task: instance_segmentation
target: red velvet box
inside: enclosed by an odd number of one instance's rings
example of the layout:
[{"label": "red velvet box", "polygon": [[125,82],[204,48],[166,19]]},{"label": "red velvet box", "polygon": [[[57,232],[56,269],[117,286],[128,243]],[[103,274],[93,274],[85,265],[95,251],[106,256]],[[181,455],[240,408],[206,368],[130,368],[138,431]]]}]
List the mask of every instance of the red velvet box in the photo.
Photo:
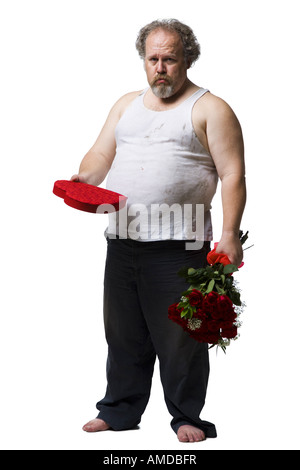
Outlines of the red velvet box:
[{"label": "red velvet box", "polygon": [[115,192],[89,184],[65,180],[59,180],[54,183],[53,192],[56,196],[63,198],[66,204],[73,208],[87,212],[96,213],[106,213],[118,211],[124,207],[126,203],[127,197]]}]

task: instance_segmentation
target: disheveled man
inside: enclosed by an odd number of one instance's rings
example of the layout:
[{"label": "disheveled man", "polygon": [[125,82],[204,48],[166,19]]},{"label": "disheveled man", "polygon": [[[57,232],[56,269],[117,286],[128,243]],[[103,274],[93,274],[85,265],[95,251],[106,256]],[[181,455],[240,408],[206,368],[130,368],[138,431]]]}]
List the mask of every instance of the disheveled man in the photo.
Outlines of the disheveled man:
[{"label": "disheveled man", "polygon": [[[107,373],[107,389],[104,398],[97,403],[98,416],[82,428],[88,432],[129,429],[137,426],[149,400],[154,363],[158,357],[165,401],[172,418],[171,425],[181,442],[201,441],[208,437],[216,437],[215,425],[199,417],[205,402],[209,373],[208,345],[195,342],[177,325],[168,319],[168,306],[179,300],[178,296],[187,286],[177,273],[183,266],[199,268],[206,265],[206,256],[213,238],[210,208],[219,178],[222,186],[223,229],[217,250],[226,254],[234,265],[240,265],[243,256],[238,234],[246,199],[243,139],[239,123],[232,109],[221,99],[190,81],[187,75],[188,70],[200,55],[200,47],[191,29],[177,20],[153,21],[139,32],[136,46],[144,62],[149,87],[142,91],[132,92],[124,96],[114,105],[98,138],[81,163],[79,171],[71,180],[100,185],[107,176],[107,188],[128,196],[125,218],[121,212],[109,216],[109,225],[106,231],[108,248],[104,284],[104,313],[105,329],[108,346]],[[162,207],[191,208],[187,218],[183,209],[180,223],[175,217],[163,217]],[[203,208],[200,227],[196,207]]]}]

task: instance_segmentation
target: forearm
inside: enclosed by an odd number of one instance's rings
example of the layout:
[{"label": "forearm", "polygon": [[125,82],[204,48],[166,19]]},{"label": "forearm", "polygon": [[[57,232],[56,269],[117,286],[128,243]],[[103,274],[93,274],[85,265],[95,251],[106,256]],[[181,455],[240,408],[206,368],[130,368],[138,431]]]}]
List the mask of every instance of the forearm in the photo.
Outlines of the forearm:
[{"label": "forearm", "polygon": [[246,200],[246,185],[244,176],[237,174],[229,174],[222,179],[222,186],[221,190],[223,213],[223,231],[222,229],[223,236],[231,234],[238,236],[243,213],[244,211]]},{"label": "forearm", "polygon": [[79,180],[84,182],[90,184],[97,186],[101,184],[107,175],[111,165],[105,158],[104,156],[97,154],[91,149],[85,156],[81,162],[78,175],[74,176],[79,176]]},{"label": "forearm", "polygon": [[222,194],[223,216],[223,226],[222,235],[216,251],[227,255],[232,264],[239,266],[243,258],[243,252],[241,243],[239,237],[239,231],[242,217],[246,201],[246,190],[245,177],[233,173],[222,178]]}]

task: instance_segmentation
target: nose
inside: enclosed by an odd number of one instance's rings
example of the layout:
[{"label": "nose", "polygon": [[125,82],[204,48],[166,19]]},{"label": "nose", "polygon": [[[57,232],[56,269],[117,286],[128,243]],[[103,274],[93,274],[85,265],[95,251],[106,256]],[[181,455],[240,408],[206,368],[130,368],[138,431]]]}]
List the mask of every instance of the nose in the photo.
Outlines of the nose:
[{"label": "nose", "polygon": [[157,73],[163,74],[161,73],[166,73],[166,68],[164,63],[162,59],[160,58],[157,62]]}]

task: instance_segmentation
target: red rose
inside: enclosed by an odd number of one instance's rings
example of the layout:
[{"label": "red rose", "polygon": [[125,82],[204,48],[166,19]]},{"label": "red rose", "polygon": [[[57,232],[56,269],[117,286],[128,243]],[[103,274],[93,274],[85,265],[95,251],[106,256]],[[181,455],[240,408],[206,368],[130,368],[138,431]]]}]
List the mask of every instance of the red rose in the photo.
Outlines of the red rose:
[{"label": "red rose", "polygon": [[213,327],[214,322],[207,320],[208,321],[203,321],[201,325],[201,328],[196,330],[187,330],[191,338],[192,338],[197,341],[202,343],[217,344],[219,339],[220,339],[220,335],[219,328],[215,329],[212,332],[210,328]]},{"label": "red rose", "polygon": [[187,329],[187,321],[183,318],[181,318],[181,313],[183,309],[184,308],[180,308],[180,310],[177,306],[178,304],[176,303],[169,306],[168,311],[168,318],[179,325],[185,330]]},{"label": "red rose", "polygon": [[203,302],[203,296],[201,292],[195,289],[193,289],[189,294],[188,296],[189,302],[191,306],[201,307]]},{"label": "red rose", "polygon": [[[217,250],[218,243],[215,243],[214,245],[214,249],[209,252],[207,256],[207,260],[210,265],[217,264],[215,263],[220,263],[224,265],[224,266],[227,265],[232,264],[226,254],[222,253],[216,253],[216,248]],[[241,268],[244,264],[244,262],[243,262],[237,267]]]},{"label": "red rose", "polygon": [[216,248],[213,249],[213,250],[208,253],[207,258],[208,263],[211,265],[218,263],[225,265],[231,264],[230,260],[229,259],[226,254],[220,253],[216,253]]},{"label": "red rose", "polygon": [[218,321],[223,320],[223,312],[220,310],[219,309],[217,305],[211,312],[211,316],[213,320]]},{"label": "red rose", "polygon": [[220,330],[220,322],[215,320],[212,320],[208,322],[207,326],[209,331],[214,333],[218,333]]},{"label": "red rose", "polygon": [[234,306],[232,302],[228,296],[224,295],[220,295],[219,297],[218,306],[218,311],[219,315],[218,318],[222,318],[225,321],[233,321],[236,319],[237,315],[234,309]]},{"label": "red rose", "polygon": [[237,335],[237,328],[236,326],[232,326],[231,328],[226,329],[222,329],[222,333],[221,334],[223,338],[232,339],[236,337]]},{"label": "red rose", "polygon": [[206,342],[204,341],[203,340],[203,334],[198,331],[188,331],[190,337],[199,342]]},{"label": "red rose", "polygon": [[226,330],[230,330],[233,326],[233,322],[231,321],[220,321],[219,324],[220,328],[224,331]]},{"label": "red rose", "polygon": [[217,308],[219,294],[218,294],[215,292],[211,292],[205,296],[203,302],[202,309],[207,313],[208,313],[212,314]]},{"label": "red rose", "polygon": [[193,316],[196,318],[197,318],[203,321],[207,320],[209,317],[208,313],[201,308],[197,308],[196,311]]},{"label": "red rose", "polygon": [[220,338],[220,334],[218,333],[211,333],[207,338],[208,342],[211,344],[217,344]]},{"label": "red rose", "polygon": [[203,342],[211,344],[217,344],[220,338],[220,334],[218,333],[210,332],[212,333],[205,333],[201,338],[201,342]]}]

